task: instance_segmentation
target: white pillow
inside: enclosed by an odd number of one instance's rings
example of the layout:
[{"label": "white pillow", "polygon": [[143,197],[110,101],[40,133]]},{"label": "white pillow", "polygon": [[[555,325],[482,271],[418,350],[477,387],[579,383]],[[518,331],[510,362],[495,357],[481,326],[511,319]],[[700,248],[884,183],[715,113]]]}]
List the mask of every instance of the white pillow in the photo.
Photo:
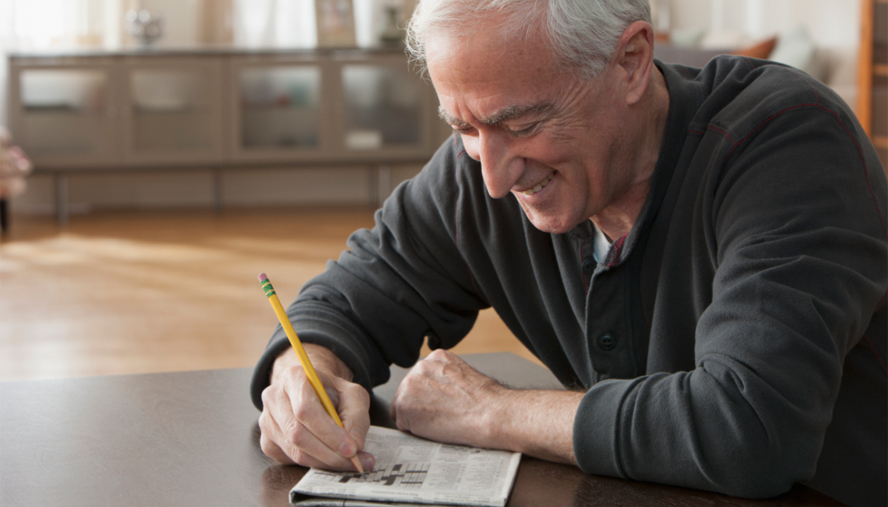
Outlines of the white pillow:
[{"label": "white pillow", "polygon": [[815,49],[815,45],[804,26],[799,25],[791,32],[787,35],[779,37],[776,45],[769,57],[769,60],[785,64],[807,72],[811,70]]},{"label": "white pillow", "polygon": [[678,29],[674,30],[669,33],[669,44],[680,47],[698,47],[706,34],[705,29],[701,28],[693,29]]},{"label": "white pillow", "polygon": [[724,30],[720,31],[707,33],[700,42],[700,47],[704,49],[714,49],[726,51],[730,51],[744,47],[753,43],[753,39],[747,34],[741,31],[733,30]]}]

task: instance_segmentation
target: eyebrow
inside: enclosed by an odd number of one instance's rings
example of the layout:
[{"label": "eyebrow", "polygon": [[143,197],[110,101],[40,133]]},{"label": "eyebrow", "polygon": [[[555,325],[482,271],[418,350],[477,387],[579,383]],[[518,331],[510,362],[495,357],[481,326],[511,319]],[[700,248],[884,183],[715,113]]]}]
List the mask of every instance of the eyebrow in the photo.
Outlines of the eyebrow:
[{"label": "eyebrow", "polygon": [[[548,113],[554,110],[555,106],[550,102],[543,102],[541,103],[525,106],[511,105],[507,106],[497,111],[488,117],[480,119],[481,123],[489,126],[503,123],[507,121],[514,120],[532,114]],[[443,108],[443,106],[439,106],[438,113],[440,118],[446,122],[457,127],[464,128],[469,127],[469,124],[448,114]]]}]

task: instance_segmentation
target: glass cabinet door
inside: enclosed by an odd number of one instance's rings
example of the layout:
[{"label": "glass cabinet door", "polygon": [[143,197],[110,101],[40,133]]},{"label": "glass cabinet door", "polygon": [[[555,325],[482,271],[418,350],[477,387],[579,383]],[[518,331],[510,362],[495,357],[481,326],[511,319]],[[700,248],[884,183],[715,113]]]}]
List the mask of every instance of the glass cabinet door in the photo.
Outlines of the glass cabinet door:
[{"label": "glass cabinet door", "polygon": [[241,68],[237,77],[239,107],[239,148],[241,152],[253,155],[263,153],[294,153],[318,150],[321,144],[321,69],[315,65],[276,65],[272,66],[252,66]]},{"label": "glass cabinet door", "polygon": [[107,162],[112,160],[116,149],[114,134],[116,123],[111,107],[111,67],[80,67],[76,68],[24,68],[18,75],[17,96],[14,107],[17,140],[38,165],[57,166]]},{"label": "glass cabinet door", "polygon": [[344,143],[347,150],[376,150],[384,148],[413,148],[423,146],[425,130],[423,119],[423,83],[401,62],[400,65],[368,64],[344,64],[341,71],[344,107]]},{"label": "glass cabinet door", "polygon": [[211,60],[207,62],[157,61],[152,64],[129,67],[127,73],[129,98],[126,113],[128,121],[127,158],[143,162],[209,160],[222,157],[221,63]]}]

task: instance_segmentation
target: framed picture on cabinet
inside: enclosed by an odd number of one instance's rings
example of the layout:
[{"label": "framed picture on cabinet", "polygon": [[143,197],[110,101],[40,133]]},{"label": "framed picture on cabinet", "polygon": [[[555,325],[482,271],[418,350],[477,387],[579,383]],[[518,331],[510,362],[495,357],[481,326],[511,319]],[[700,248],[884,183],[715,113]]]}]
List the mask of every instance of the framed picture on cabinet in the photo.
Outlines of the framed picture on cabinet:
[{"label": "framed picture on cabinet", "polygon": [[317,24],[318,47],[356,47],[354,15],[352,0],[315,0]]}]

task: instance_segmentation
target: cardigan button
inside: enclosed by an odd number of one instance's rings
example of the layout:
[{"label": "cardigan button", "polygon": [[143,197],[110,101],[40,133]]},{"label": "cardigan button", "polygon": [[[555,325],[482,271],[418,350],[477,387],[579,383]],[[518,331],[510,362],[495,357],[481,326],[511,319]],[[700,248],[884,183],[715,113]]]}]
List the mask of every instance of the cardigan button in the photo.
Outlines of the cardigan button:
[{"label": "cardigan button", "polygon": [[594,272],[597,264],[595,260],[591,258],[587,258],[583,261],[582,268],[583,272],[588,275],[592,275]]},{"label": "cardigan button", "polygon": [[616,346],[617,338],[609,333],[607,333],[600,337],[599,341],[599,345],[602,350],[609,351],[613,349]]}]

